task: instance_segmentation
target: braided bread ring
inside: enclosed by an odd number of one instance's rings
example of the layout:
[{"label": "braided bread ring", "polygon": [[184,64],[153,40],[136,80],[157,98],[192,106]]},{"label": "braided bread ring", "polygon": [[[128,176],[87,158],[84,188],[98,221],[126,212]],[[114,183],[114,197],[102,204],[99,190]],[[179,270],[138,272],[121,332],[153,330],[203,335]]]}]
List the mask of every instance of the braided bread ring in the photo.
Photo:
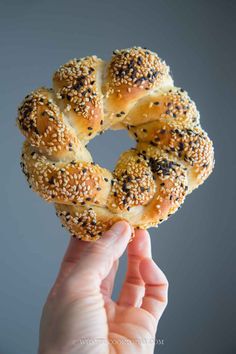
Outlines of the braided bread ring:
[{"label": "braided bread ring", "polygon": [[[18,126],[27,139],[23,145],[21,166],[30,186],[46,201],[55,203],[56,212],[63,224],[74,236],[87,241],[96,240],[117,220],[124,219],[135,227],[145,228],[156,226],[179,208],[187,195],[205,181],[214,168],[214,155],[212,142],[200,126],[199,113],[194,103],[185,91],[174,86],[168,67],[157,55],[149,50],[138,47],[113,52],[111,60],[107,63],[94,56],[71,60],[59,68],[53,75],[53,90],[41,87],[26,96],[18,110]],[[136,147],[123,153],[120,157],[113,173],[95,164],[85,145],[99,133],[109,128],[116,129],[127,129],[137,143]]]}]

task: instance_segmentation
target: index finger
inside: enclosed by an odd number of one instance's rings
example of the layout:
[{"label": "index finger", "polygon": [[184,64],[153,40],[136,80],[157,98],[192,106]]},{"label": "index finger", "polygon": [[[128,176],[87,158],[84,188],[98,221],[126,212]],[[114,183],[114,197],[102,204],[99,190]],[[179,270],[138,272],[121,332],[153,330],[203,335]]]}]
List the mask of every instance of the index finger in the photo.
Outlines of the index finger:
[{"label": "index finger", "polygon": [[64,265],[69,263],[74,264],[79,260],[81,254],[84,250],[89,244],[88,242],[82,241],[73,237],[71,237],[66,251],[62,261],[61,267],[65,266]]},{"label": "index finger", "polygon": [[61,263],[60,268],[55,281],[49,293],[48,298],[56,293],[57,290],[63,282],[68,276],[71,272],[78,261],[85,247],[88,247],[88,243],[75,238],[71,237],[67,248],[64,256]]}]

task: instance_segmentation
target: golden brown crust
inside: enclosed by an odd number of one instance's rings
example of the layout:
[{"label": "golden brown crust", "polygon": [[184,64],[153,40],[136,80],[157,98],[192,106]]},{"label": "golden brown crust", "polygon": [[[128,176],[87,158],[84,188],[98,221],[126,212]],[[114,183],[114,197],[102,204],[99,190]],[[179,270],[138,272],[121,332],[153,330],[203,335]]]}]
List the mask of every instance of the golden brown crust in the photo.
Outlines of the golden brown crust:
[{"label": "golden brown crust", "polygon": [[63,65],[56,71],[53,77],[53,85],[59,105],[65,112],[71,124],[76,130],[78,137],[82,142],[86,142],[92,139],[103,127],[103,110],[101,90],[99,79],[98,77],[103,66],[103,62],[95,56],[79,59],[74,59]]},{"label": "golden brown crust", "polygon": [[152,199],[156,191],[156,184],[153,177],[153,174],[144,156],[134,149],[124,152],[120,157],[114,171],[114,178],[109,200],[108,201],[108,208],[112,211],[118,213],[125,210],[130,211],[131,208],[137,206],[144,206]]},{"label": "golden brown crust", "polygon": [[183,127],[188,128],[194,127],[199,125],[199,113],[194,102],[191,100],[186,91],[180,88],[167,86],[158,90],[138,101],[136,105],[129,111],[122,123],[128,126],[131,125],[136,125],[143,124],[158,120],[163,124],[168,123],[175,125],[179,128]]},{"label": "golden brown crust", "polygon": [[153,122],[131,128],[130,129],[137,141],[148,143],[155,148],[167,153],[170,156],[172,156],[184,165],[188,167],[189,172],[189,176],[191,176],[191,189],[197,188],[199,184],[203,183],[209,174],[209,169],[212,170],[212,161],[214,157],[213,146],[211,141],[203,130],[199,128],[191,129],[179,129],[169,124],[162,125],[158,120]]},{"label": "golden brown crust", "polygon": [[70,162],[53,162],[47,159],[44,155],[40,154],[33,150],[27,142],[25,142],[23,147],[22,160],[22,169],[27,178],[30,185],[42,198],[49,202],[53,202],[67,204],[97,204],[102,206],[106,206],[106,201],[111,188],[111,182],[112,176],[109,171],[91,162],[71,160]]},{"label": "golden brown crust", "polygon": [[113,223],[123,218],[113,214],[103,208],[95,207],[82,206],[76,207],[68,205],[66,206],[62,204],[56,204],[56,213],[60,218],[63,226],[67,228],[74,237],[87,241],[94,241],[100,238],[103,232],[109,229]]},{"label": "golden brown crust", "polygon": [[[87,241],[96,240],[117,220],[125,219],[134,227],[146,228],[156,226],[176,211],[182,204],[187,194],[204,182],[214,168],[214,152],[212,142],[200,126],[199,115],[195,104],[184,90],[174,86],[169,73],[169,67],[154,52],[138,47],[113,52],[111,60],[107,63],[94,56],[71,60],[59,68],[53,76],[53,89],[40,88],[27,95],[19,108],[17,122],[20,129],[26,138],[23,148],[21,165],[31,187],[46,201],[55,203],[56,212],[63,224],[74,236]],[[93,163],[85,144],[100,132],[109,128],[126,128],[137,143],[136,148],[124,152],[120,157],[113,173]]]},{"label": "golden brown crust", "polygon": [[169,68],[164,61],[161,60],[156,53],[151,52],[150,50],[137,47],[133,47],[133,48],[114,51],[110,62],[109,62],[104,75],[103,92],[106,99],[105,106],[109,116],[109,112],[112,117],[112,125],[120,121],[122,121],[133,105],[139,99],[147,95],[153,89],[173,83],[169,73]]},{"label": "golden brown crust", "polygon": [[61,111],[59,109],[54,100],[54,96],[52,91],[45,88],[40,88],[27,95],[18,110],[18,115],[17,122],[20,129],[27,139],[31,146],[37,148],[39,152],[53,159],[58,160],[72,157],[75,151],[83,150],[84,148],[73,130],[66,122]]}]

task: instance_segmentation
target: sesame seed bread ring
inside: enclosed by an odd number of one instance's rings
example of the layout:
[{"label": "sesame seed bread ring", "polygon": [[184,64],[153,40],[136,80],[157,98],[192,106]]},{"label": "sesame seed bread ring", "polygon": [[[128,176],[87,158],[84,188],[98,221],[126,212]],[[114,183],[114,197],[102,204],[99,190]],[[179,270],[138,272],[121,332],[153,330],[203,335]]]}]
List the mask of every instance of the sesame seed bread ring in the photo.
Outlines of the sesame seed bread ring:
[{"label": "sesame seed bread ring", "polygon": [[[41,87],[26,96],[18,110],[17,123],[26,140],[23,145],[21,166],[30,186],[45,200],[54,204],[62,223],[73,236],[88,241],[97,240],[115,221],[126,219],[132,226],[145,229],[157,225],[165,220],[179,208],[187,195],[205,181],[214,168],[214,152],[212,142],[200,126],[199,113],[195,104],[184,90],[175,86],[169,72],[169,67],[154,53],[149,50],[138,47],[115,51],[110,61],[106,62],[94,56],[71,60],[59,68],[53,75],[53,90]],[[86,145],[94,136],[108,129],[127,129],[130,135],[137,143],[136,147],[121,154],[113,173],[94,163]]]}]

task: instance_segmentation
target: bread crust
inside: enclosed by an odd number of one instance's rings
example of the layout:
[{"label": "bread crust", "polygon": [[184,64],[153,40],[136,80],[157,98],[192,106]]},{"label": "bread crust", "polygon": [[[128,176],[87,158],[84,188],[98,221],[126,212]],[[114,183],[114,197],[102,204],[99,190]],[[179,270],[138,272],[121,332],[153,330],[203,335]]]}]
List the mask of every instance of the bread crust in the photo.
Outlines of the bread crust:
[{"label": "bread crust", "polygon": [[[212,142],[200,124],[200,116],[195,104],[184,90],[174,85],[168,66],[157,54],[139,47],[134,47],[129,49],[115,50],[110,61],[106,62],[94,56],[71,60],[57,69],[53,76],[53,89],[42,87],[35,90],[25,97],[18,110],[17,125],[26,138],[23,145],[21,167],[30,185],[45,201],[54,203],[56,211],[62,223],[74,237],[87,241],[95,241],[117,220],[126,219],[133,227],[145,229],[157,225],[165,220],[181,206],[186,196],[206,180],[214,168],[214,151]],[[136,147],[121,154],[113,173],[94,163],[90,154],[86,147],[88,142],[98,134],[108,129],[127,129],[130,135],[137,143]]]}]

